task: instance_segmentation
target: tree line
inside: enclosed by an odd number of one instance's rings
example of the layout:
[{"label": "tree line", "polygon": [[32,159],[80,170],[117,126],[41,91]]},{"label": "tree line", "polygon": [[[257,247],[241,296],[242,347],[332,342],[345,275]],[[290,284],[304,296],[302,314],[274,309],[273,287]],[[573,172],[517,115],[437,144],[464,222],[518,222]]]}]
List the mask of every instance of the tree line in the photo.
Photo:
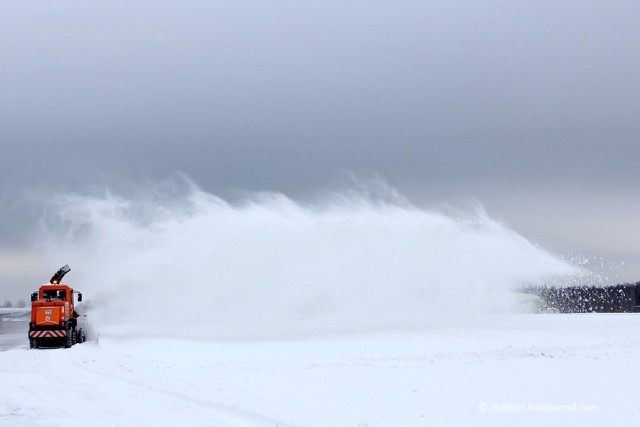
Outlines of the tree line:
[{"label": "tree line", "polygon": [[7,300],[5,300],[4,305],[3,303],[2,308],[25,308],[26,304],[25,300],[21,299],[17,301],[16,300],[15,304],[11,302],[13,301]]},{"label": "tree line", "polygon": [[640,282],[605,286],[575,286],[563,287],[529,286],[523,289],[523,292],[536,295],[543,299],[549,307],[564,313],[614,312],[640,312]]}]

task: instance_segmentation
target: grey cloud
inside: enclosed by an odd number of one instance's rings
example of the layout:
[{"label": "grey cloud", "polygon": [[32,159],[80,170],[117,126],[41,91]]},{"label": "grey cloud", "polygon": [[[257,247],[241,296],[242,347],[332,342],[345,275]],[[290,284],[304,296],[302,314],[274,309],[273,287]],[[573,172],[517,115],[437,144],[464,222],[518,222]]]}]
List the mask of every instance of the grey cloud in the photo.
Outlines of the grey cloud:
[{"label": "grey cloud", "polygon": [[[516,2],[512,1],[462,2],[385,1],[325,2],[121,2],[4,2],[0,4],[0,146],[0,176],[8,200],[24,189],[41,186],[65,190],[117,181],[162,178],[177,170],[186,172],[207,190],[221,192],[237,189],[276,190],[299,196],[328,184],[345,171],[380,175],[419,201],[470,193],[499,207],[498,211],[530,231],[546,225],[522,212],[513,193],[543,204],[545,192],[562,195],[580,192],[586,200],[597,200],[614,188],[621,200],[636,195],[640,94],[637,77],[640,73],[640,4],[623,1],[592,3],[573,1]],[[17,222],[7,213],[3,230],[17,228]],[[571,247],[569,235],[554,247]],[[559,219],[549,229],[564,227]]]}]

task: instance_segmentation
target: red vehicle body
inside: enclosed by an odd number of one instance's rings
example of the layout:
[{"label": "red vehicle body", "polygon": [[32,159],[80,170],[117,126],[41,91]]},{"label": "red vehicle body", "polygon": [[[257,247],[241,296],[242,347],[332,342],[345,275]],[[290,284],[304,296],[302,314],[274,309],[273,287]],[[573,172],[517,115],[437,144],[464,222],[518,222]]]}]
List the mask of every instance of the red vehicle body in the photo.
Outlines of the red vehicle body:
[{"label": "red vehicle body", "polygon": [[84,328],[78,326],[79,314],[75,311],[74,294],[77,294],[78,302],[82,301],[82,294],[75,291],[69,286],[57,283],[70,269],[66,265],[52,278],[50,283],[41,286],[38,292],[34,292],[31,297],[31,317],[29,325],[29,339],[31,348],[50,347],[63,347],[68,348],[77,343],[84,342],[86,338]]}]

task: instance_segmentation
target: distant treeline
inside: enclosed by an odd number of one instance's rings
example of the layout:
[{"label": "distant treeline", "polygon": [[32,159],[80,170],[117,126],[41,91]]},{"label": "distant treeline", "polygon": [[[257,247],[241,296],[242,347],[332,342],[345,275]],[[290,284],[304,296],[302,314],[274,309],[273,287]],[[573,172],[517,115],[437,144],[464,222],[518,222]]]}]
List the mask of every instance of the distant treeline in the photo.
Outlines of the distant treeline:
[{"label": "distant treeline", "polygon": [[5,299],[4,304],[0,305],[1,308],[22,308],[26,307],[26,304],[24,300],[18,300],[16,304],[14,305],[10,300],[6,300]]},{"label": "distant treeline", "polygon": [[614,312],[640,312],[640,282],[630,284],[628,283],[603,287],[589,286],[552,287],[540,286],[531,286],[524,288],[523,292],[539,296],[546,302],[549,308],[555,309],[562,313]]}]

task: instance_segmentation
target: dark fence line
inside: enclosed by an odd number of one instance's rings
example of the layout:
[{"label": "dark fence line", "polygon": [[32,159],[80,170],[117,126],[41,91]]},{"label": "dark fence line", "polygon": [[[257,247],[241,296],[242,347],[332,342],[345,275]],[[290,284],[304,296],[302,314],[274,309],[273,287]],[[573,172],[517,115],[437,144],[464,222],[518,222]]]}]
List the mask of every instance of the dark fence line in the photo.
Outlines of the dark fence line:
[{"label": "dark fence line", "polygon": [[524,292],[539,296],[547,303],[549,308],[554,308],[562,313],[577,313],[600,312],[604,313],[619,312],[640,312],[640,282],[630,284],[628,283],[603,287],[589,286],[552,287],[540,286],[530,286],[523,289]]}]

